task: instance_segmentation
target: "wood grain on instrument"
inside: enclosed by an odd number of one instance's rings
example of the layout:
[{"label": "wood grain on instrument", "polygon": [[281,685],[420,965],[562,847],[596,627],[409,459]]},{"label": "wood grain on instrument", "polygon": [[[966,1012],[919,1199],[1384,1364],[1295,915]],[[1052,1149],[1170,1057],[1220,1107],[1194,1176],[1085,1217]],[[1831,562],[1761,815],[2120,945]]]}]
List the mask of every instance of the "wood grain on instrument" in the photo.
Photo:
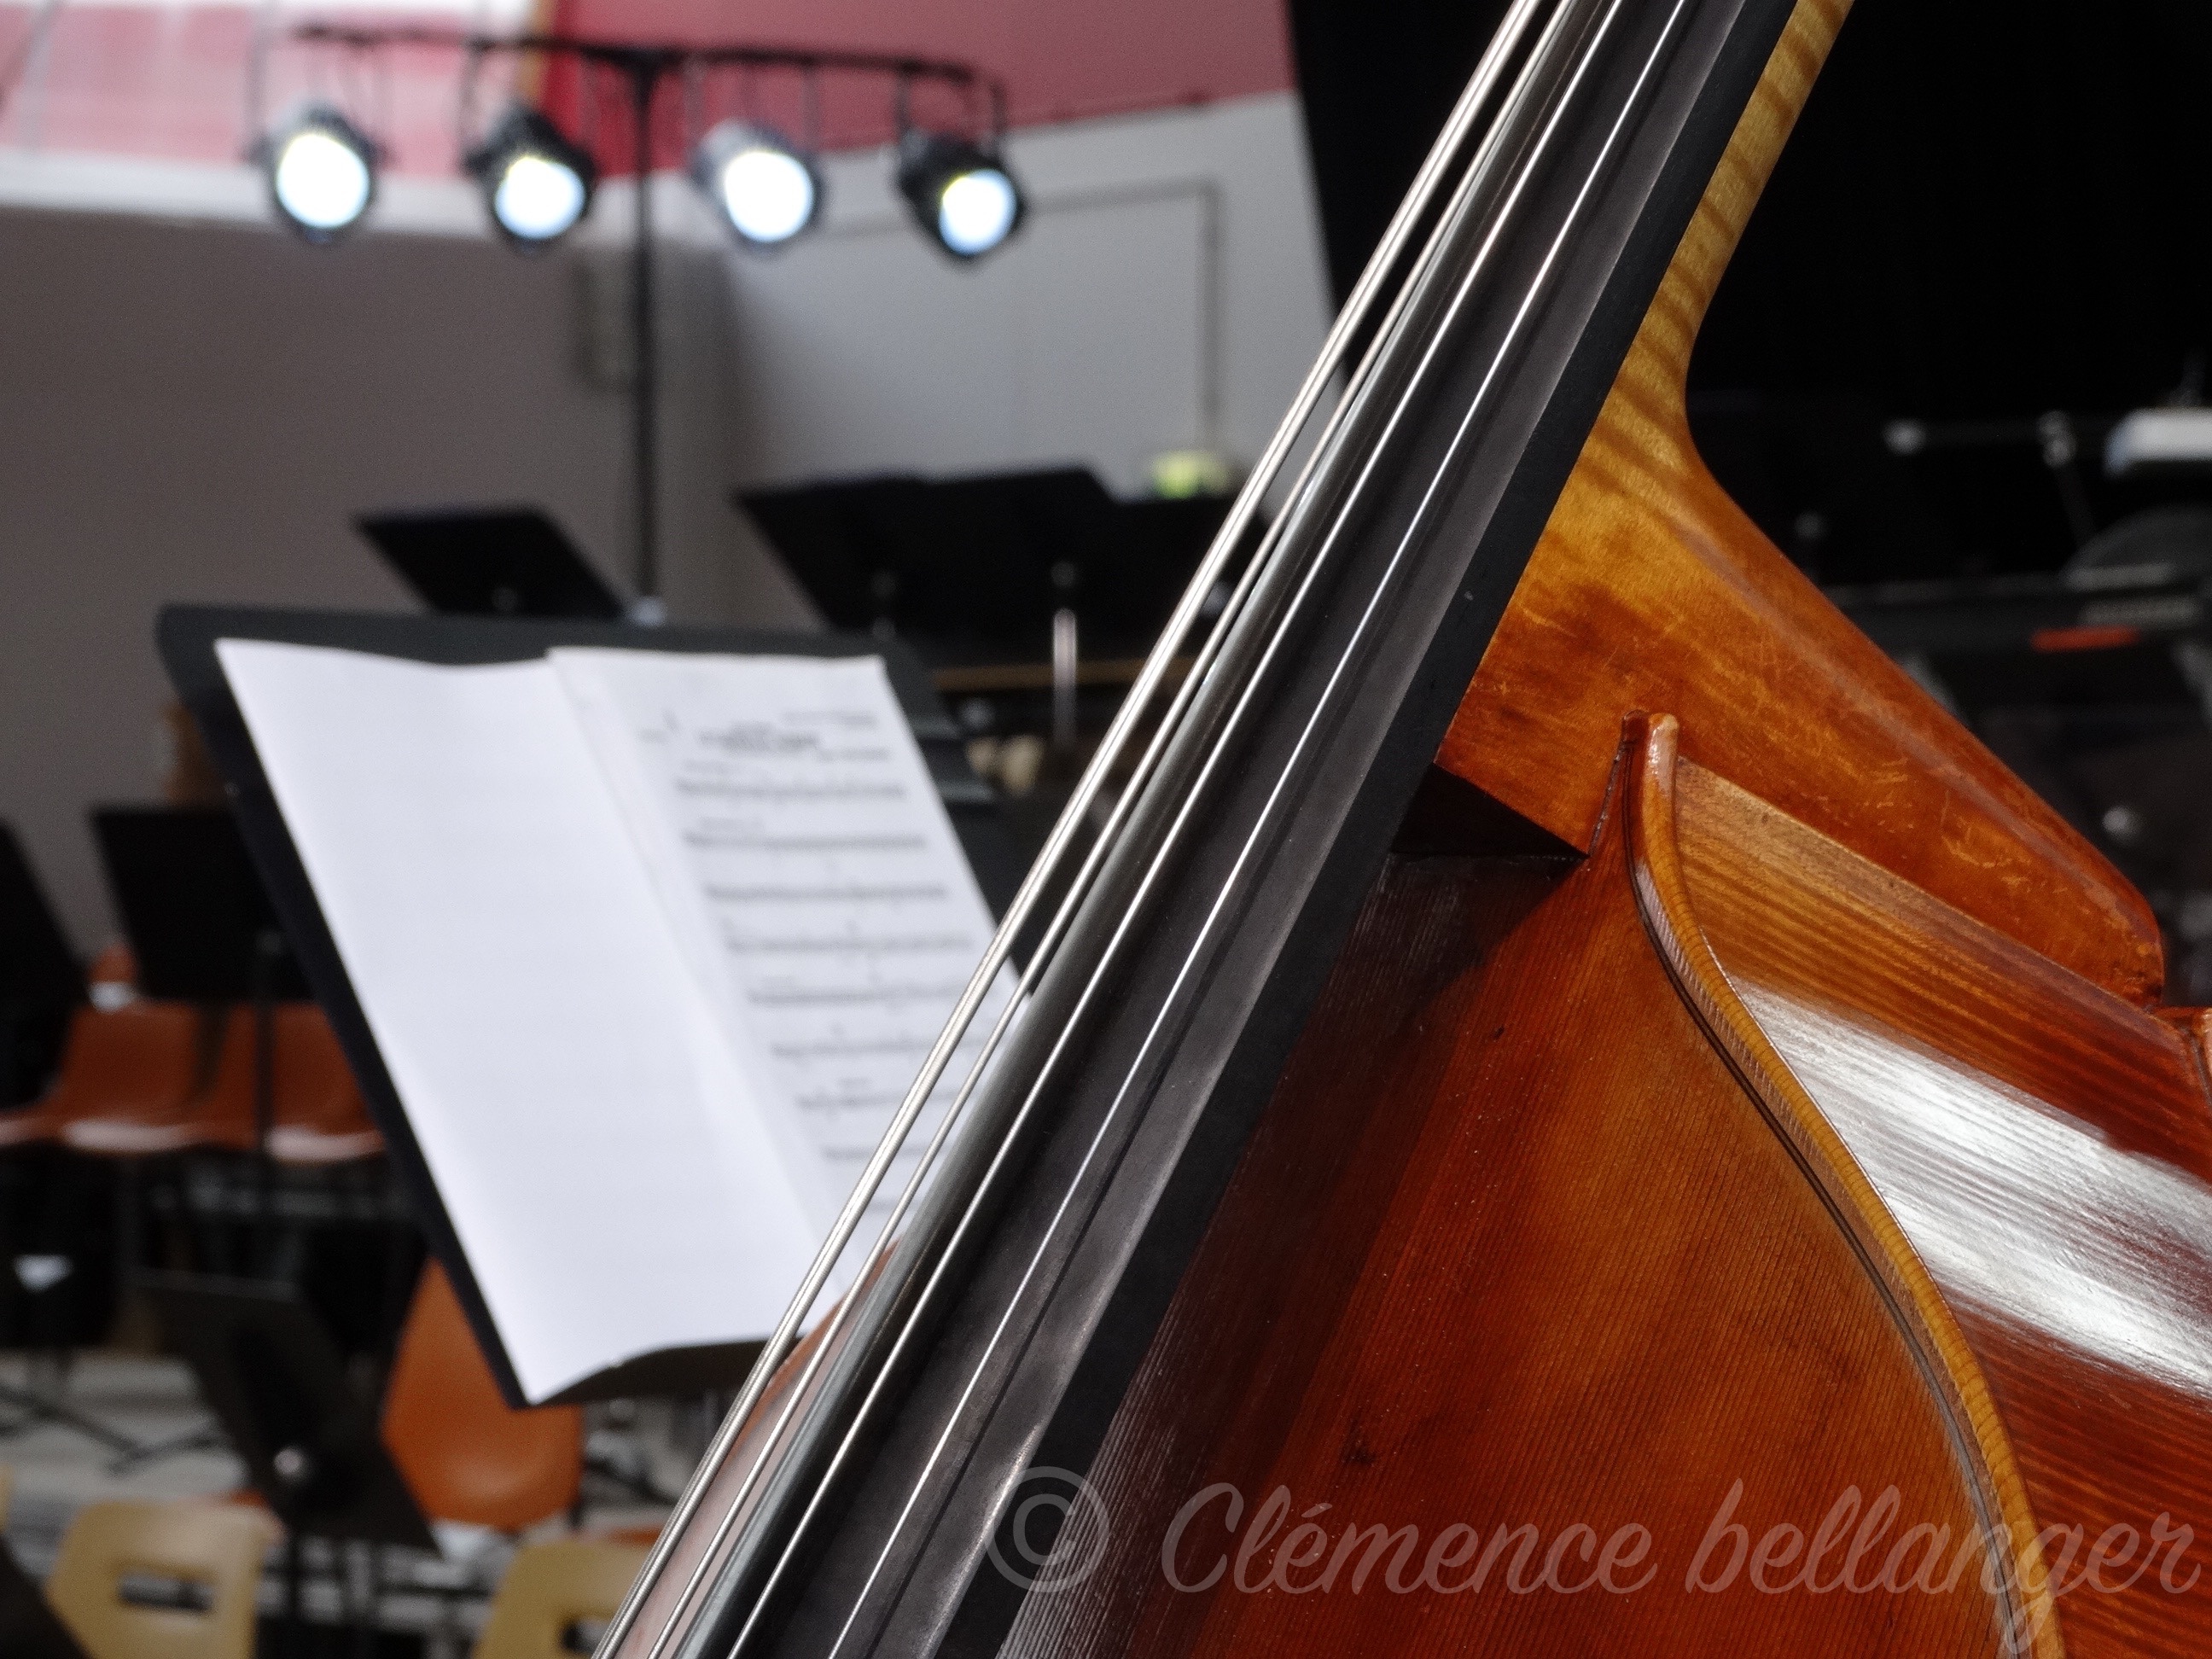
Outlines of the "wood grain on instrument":
[{"label": "wood grain on instrument", "polygon": [[[1965,1540],[1986,1512],[1928,1370],[1850,1237],[1686,1004],[1642,921],[1621,813],[1612,813],[1589,859],[1563,866],[1478,858],[1394,861],[1360,924],[1091,1475],[1111,1530],[1107,1560],[1079,1589],[1027,1604],[1012,1654],[1996,1654],[2000,1612],[1973,1571],[1941,1594],[1762,1593],[1741,1571],[1718,1592],[1687,1588],[1701,1546],[1717,1522],[1814,1535],[1838,1504],[1896,1487],[1901,1521]],[[1161,1557],[1179,1509],[1224,1481],[1243,1494],[1246,1520],[1278,1488],[1339,1547],[1347,1528],[1419,1529],[1407,1581],[1446,1528],[1536,1528],[1539,1556],[1577,1524],[1604,1540],[1632,1525],[1650,1530],[1649,1582],[1628,1594],[1528,1589],[1534,1566],[1510,1574],[1511,1541],[1480,1589],[1393,1593],[1380,1567],[1355,1591],[1349,1562],[1325,1592],[1295,1595],[1270,1582],[1272,1549],[1234,1567],[1243,1538],[1213,1506],[1177,1540],[1176,1576],[1195,1584],[1223,1558],[1232,1566],[1202,1594],[1176,1589]],[[1327,1557],[1282,1581],[1293,1587],[1319,1576]]]},{"label": "wood grain on instrument", "polygon": [[[1832,0],[1802,0],[1437,759],[1440,767],[1585,855],[1545,860],[1480,850],[1495,826],[1471,815],[1462,856],[1395,856],[1377,884],[1089,1474],[1098,1504],[1073,1524],[1096,1571],[1024,1605],[1006,1651],[1020,1655],[1970,1656],[2179,1659],[2212,1646],[2212,1133],[2203,1016],[2153,1010],[2163,969],[2148,908],[2106,863],[1822,600],[1712,483],[1690,442],[1681,386],[1695,328],[1843,13]],[[1605,1539],[1649,1528],[1650,1579],[1624,1594],[1514,1577],[1516,1540]],[[1369,1539],[1413,1528],[1424,1553],[1455,1524],[1498,1556],[1479,1587],[1354,1583]],[[1804,1578],[1824,1517],[1889,1492],[1882,1574]],[[1735,1522],[1783,1551],[1765,1583],[1704,1588],[1698,1553]],[[1274,1531],[1253,1544],[1254,1516],[1281,1492]]]},{"label": "wood grain on instrument", "polygon": [[[1946,1418],[1986,1537],[2002,1540],[2003,1570],[1993,1581],[2011,1588],[2005,1613],[2016,1646],[2038,1637],[2036,1652],[2058,1652],[2037,1527],[2004,1424],[1974,1352],[1911,1243],[1838,1128],[1806,1088],[1718,956],[1703,915],[1692,906],[1678,799],[1680,783],[1690,781],[1693,804],[1716,798],[1694,785],[1709,775],[1679,763],[1679,725],[1671,715],[1628,720],[1622,797],[1637,893],[1647,931],[1686,1002],[1848,1236],[1923,1370],[1932,1397]],[[1779,833],[1741,849],[1753,859],[1779,845]]]},{"label": "wood grain on instrument", "polygon": [[[2057,1621],[2075,1656],[2212,1651],[2212,1582],[2179,1593],[2138,1567],[2160,1516],[2212,1541],[2212,1117],[2191,1034],[2095,987],[1881,871],[1713,775],[1685,764],[1679,786],[1681,856],[1694,915],[1735,989],[1879,1194],[1956,1318],[2020,1473],[2036,1529],[2053,1530],[2044,1569],[2061,1584]],[[2094,1540],[2110,1535],[2112,1552],[2135,1538],[2130,1561],[2086,1576]]]},{"label": "wood grain on instrument", "polygon": [[1802,0],[1698,212],[1439,754],[1438,763],[1575,847],[1590,844],[1625,713],[1665,709],[1680,715],[1689,759],[1718,763],[1745,787],[1880,865],[2110,989],[2140,1003],[2155,1000],[2164,976],[2159,935],[2148,908],[2107,863],[1847,621],[1771,545],[1711,477],[1692,446],[1684,404],[1686,372],[1698,324],[1843,15],[1840,0]]}]

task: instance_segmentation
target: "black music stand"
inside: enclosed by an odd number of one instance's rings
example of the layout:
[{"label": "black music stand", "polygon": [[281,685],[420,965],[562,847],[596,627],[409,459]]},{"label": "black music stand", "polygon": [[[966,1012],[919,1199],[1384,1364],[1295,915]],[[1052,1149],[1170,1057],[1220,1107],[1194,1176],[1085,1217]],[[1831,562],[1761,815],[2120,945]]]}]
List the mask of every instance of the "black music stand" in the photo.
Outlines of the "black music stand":
[{"label": "black music stand", "polygon": [[685,653],[880,658],[988,904],[1000,913],[1018,886],[1023,869],[992,794],[968,767],[962,732],[945,714],[919,660],[898,642],[835,633],[763,632],[670,625],[646,632],[623,623],[173,607],[160,614],[156,640],[174,685],[233,791],[241,831],[349,1061],[415,1219],[446,1271],[495,1378],[510,1405],[574,1403],[641,1397],[678,1397],[736,1387],[757,1356],[758,1342],[720,1343],[658,1351],[594,1374],[547,1401],[527,1401],[354,990],[219,662],[217,641],[234,637],[346,649],[418,661],[457,665],[532,661],[556,647],[591,646]]},{"label": "black music stand", "polygon": [[91,816],[110,889],[137,960],[139,989],[151,998],[204,1002],[304,1000],[307,988],[231,813],[221,809],[118,806],[94,809]]},{"label": "black music stand", "polygon": [[621,601],[556,522],[536,508],[445,509],[362,514],[354,522],[386,562],[433,611],[446,615],[617,620],[624,614]]},{"label": "black music stand", "polygon": [[1054,613],[1065,608],[1079,613],[1086,656],[1141,656],[1150,649],[1228,512],[1228,497],[1121,501],[1086,468],[1063,467],[931,480],[902,475],[739,491],[735,498],[832,626],[857,630],[891,629],[939,663],[1041,661],[1048,654]]},{"label": "black music stand", "polygon": [[0,1540],[0,1652],[11,1659],[89,1659],[88,1656],[46,1600],[40,1588],[22,1570],[3,1540]]},{"label": "black music stand", "polygon": [[[307,988],[229,811],[223,809],[132,807],[95,808],[91,816],[112,895],[137,958],[139,989],[149,997],[216,1005],[246,1003],[253,1020],[257,1247],[264,1255],[272,1247],[275,1167],[266,1148],[274,1118],[274,1011],[277,1001],[305,1000]],[[131,1159],[125,1164],[118,1245],[119,1281],[126,1291],[138,1288],[137,1194]],[[210,1431],[201,1428],[159,1442],[119,1449],[117,1473],[210,1443]]]},{"label": "black music stand", "polygon": [[50,1067],[68,1012],[85,999],[84,975],[59,923],[11,827],[0,822],[0,1107],[11,1107],[28,1099]]},{"label": "black music stand", "polygon": [[169,1345],[191,1367],[204,1400],[246,1468],[248,1480],[286,1528],[286,1615],[289,1648],[300,1650],[304,1536],[435,1551],[435,1540],[382,1439],[377,1413],[354,1387],[329,1334],[289,1285],[156,1273],[140,1281]]},{"label": "black music stand", "polygon": [[[11,828],[0,823],[0,1103],[15,1107],[50,1069],[69,1016],[85,996],[83,973]],[[103,1423],[34,1389],[0,1385],[0,1401],[24,1415],[7,1433],[37,1421],[69,1427],[115,1452],[129,1453],[137,1443]],[[4,1628],[5,1607],[0,1606],[0,1628]],[[0,1653],[15,1651],[0,1642]]]},{"label": "black music stand", "polygon": [[253,1091],[260,1221],[265,1228],[273,1211],[273,1165],[266,1151],[274,1116],[274,1007],[280,1001],[307,1000],[308,988],[229,811],[222,810],[111,806],[94,810],[92,817],[112,894],[137,958],[139,989],[149,997],[213,1004],[246,1003],[252,1011],[255,1044]]}]

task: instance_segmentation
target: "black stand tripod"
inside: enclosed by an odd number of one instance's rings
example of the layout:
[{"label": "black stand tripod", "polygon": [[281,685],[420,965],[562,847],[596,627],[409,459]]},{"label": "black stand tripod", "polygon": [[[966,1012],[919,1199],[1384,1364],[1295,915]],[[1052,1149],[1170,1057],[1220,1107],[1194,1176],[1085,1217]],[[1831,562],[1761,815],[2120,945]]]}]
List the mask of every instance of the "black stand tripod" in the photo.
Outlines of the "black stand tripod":
[{"label": "black stand tripod", "polygon": [[[283,1286],[170,1275],[148,1275],[142,1285],[172,1346],[185,1357],[229,1443],[246,1466],[248,1479],[286,1528],[283,1653],[290,1659],[305,1654],[306,1538],[435,1549],[434,1539],[383,1444],[374,1412],[353,1388],[329,1334],[293,1292]],[[354,1610],[357,1638],[374,1620],[374,1586],[368,1607]]]}]

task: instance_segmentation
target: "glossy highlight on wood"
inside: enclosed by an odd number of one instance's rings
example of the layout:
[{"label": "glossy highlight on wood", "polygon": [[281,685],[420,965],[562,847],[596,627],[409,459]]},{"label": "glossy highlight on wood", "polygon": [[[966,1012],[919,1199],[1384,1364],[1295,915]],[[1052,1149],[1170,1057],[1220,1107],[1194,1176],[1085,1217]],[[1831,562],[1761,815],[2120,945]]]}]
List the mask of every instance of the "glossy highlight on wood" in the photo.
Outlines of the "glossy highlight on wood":
[{"label": "glossy highlight on wood", "polygon": [[2044,1567],[2073,1589],[2055,1601],[2067,1651],[2078,1656],[2198,1652],[2212,1644],[2212,1583],[2172,1593],[2148,1574],[2112,1593],[2081,1585],[2090,1540],[2149,1536],[2160,1518],[2212,1535],[2212,1128],[2199,1060],[2186,1032],[2094,986],[1869,865],[1711,773],[1684,765],[1679,787],[1681,856],[1692,909],[1732,987],[1858,1166],[1942,1297],[2005,1443],[2036,1530],[2053,1529]]},{"label": "glossy highlight on wood", "polygon": [[1572,846],[1589,846],[1605,793],[1622,715],[1637,708],[1678,714],[1688,758],[1726,763],[1736,781],[1876,863],[2113,991],[2142,1003],[2156,1000],[2164,973],[2158,933],[2148,906],[2093,848],[1850,623],[1765,539],[1705,469],[1690,436],[1683,387],[1698,326],[1845,9],[1840,0],[1803,0],[1683,242],[1437,758],[1438,763]]},{"label": "glossy highlight on wood", "polygon": [[[1754,1534],[1786,1522],[1811,1534],[1845,1492],[1899,1489],[1903,1513],[1960,1538],[1978,1530],[1990,1508],[1915,1341],[1826,1200],[1692,1009],[1644,927],[1623,817],[1612,811],[1589,859],[1567,866],[1491,858],[1401,860],[1385,875],[1091,1478],[1112,1522],[1108,1562],[1075,1592],[1030,1601],[1011,1653],[2002,1653],[2011,1614],[1972,1574],[1948,1595],[1838,1596],[1686,1590],[1700,1543],[1736,1482]],[[1194,1494],[1225,1481],[1256,1504],[1275,1488],[1355,1526],[1536,1529],[1548,1541],[1579,1522],[1603,1537],[1632,1522],[1650,1529],[1656,1577],[1632,1595],[1360,1593],[1176,1589],[1159,1558],[1177,1511]],[[1183,1541],[1182,1583],[1204,1577],[1219,1529]]]},{"label": "glossy highlight on wood", "polygon": [[[2018,1655],[2096,1659],[2212,1652],[2212,1015],[2155,1007],[2163,971],[2148,908],[2100,858],[1829,606],[1712,483],[1689,441],[1681,383],[1698,322],[1844,9],[1804,0],[1649,317],[1437,761],[1438,780],[1378,883],[1087,1477],[1096,1500],[1062,1541],[1096,1564],[1077,1584],[1028,1599],[1007,1655]],[[1699,1550],[1727,1521],[1812,1547],[1838,1502],[1894,1490],[1897,1540],[1981,1540],[1976,1570],[1863,1594],[1809,1579],[1739,1596],[1700,1587]],[[1634,1593],[1563,1592],[1509,1572],[1517,1536],[1607,1538],[1629,1520],[1650,1529],[1656,1573]],[[1423,1550],[1456,1522],[1474,1534],[1456,1585],[1389,1581],[1362,1540],[1413,1528]]]}]

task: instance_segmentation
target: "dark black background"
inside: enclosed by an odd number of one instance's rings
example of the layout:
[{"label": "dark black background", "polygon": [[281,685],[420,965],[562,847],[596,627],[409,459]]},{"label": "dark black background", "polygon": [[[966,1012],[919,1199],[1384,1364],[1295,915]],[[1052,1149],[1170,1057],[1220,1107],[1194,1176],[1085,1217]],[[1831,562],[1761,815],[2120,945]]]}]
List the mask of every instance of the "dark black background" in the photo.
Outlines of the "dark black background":
[{"label": "dark black background", "polygon": [[[2055,568],[2074,550],[2055,492],[2031,445],[1901,463],[1881,447],[1885,420],[2021,417],[2064,409],[2096,423],[2174,392],[2212,338],[2212,9],[2196,0],[2144,0],[2090,8],[2027,0],[1858,0],[1716,301],[1692,369],[1692,418],[1715,472],[1784,549],[1826,581]],[[1289,0],[1332,276],[1340,295],[1356,276],[1504,9],[1501,1]],[[2155,498],[2091,481],[2100,523]]]}]

